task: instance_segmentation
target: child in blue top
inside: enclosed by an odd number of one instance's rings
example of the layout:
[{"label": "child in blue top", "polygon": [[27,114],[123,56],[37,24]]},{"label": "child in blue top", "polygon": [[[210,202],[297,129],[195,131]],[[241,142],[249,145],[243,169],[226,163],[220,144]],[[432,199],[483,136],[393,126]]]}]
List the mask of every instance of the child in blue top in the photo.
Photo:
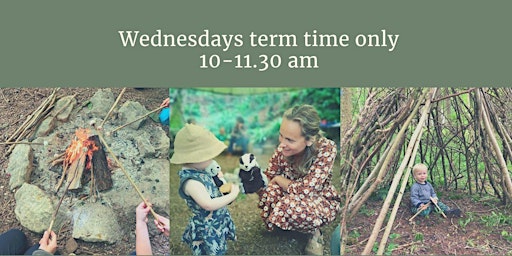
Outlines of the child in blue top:
[{"label": "child in blue top", "polygon": [[239,186],[232,184],[230,193],[223,195],[215,184],[213,178],[204,169],[211,164],[213,158],[219,155],[227,146],[218,140],[211,132],[202,127],[192,124],[186,124],[176,135],[174,145],[174,153],[171,158],[170,162],[174,164],[182,164],[182,169],[179,173],[180,180],[179,193],[181,197],[185,199],[187,205],[192,211],[193,215],[190,219],[183,235],[182,240],[191,248],[194,255],[221,255],[226,253],[227,249],[227,240],[236,240],[235,226],[227,207],[228,204],[235,200],[239,192]]},{"label": "child in blue top", "polygon": [[418,215],[427,216],[435,207],[436,203],[444,213],[456,216],[461,214],[460,209],[451,209],[440,201],[437,196],[432,185],[427,181],[427,173],[428,169],[425,164],[420,163],[413,166],[413,175],[416,182],[413,185],[411,189],[411,210],[413,214],[417,213],[420,209],[422,212]]}]

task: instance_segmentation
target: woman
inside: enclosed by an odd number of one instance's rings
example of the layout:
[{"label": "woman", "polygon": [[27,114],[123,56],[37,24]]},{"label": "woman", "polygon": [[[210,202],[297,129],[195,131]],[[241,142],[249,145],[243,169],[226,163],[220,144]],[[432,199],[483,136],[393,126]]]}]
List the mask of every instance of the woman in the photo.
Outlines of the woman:
[{"label": "woman", "polygon": [[306,254],[321,255],[323,252],[323,237],[319,228],[335,220],[340,207],[340,197],[331,183],[332,175],[332,169],[337,152],[335,143],[322,136],[320,129],[320,119],[316,110],[311,105],[303,105],[291,108],[284,113],[281,125],[279,138],[280,144],[271,158],[265,173],[270,181],[266,189],[259,191],[260,199],[259,206],[262,210],[261,216],[269,231],[273,230],[275,226],[284,230],[292,230],[312,234],[306,247]]}]

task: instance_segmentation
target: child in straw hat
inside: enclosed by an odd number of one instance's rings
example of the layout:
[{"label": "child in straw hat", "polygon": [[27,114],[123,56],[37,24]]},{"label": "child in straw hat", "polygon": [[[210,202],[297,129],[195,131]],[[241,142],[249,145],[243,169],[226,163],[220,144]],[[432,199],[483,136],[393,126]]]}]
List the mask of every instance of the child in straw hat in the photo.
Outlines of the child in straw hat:
[{"label": "child in straw hat", "polygon": [[175,150],[170,162],[174,164],[182,164],[182,169],[179,173],[180,180],[179,193],[193,213],[183,235],[182,240],[189,245],[192,250],[194,255],[218,255],[225,254],[227,250],[227,239],[235,240],[235,226],[230,214],[226,206],[230,203],[235,200],[239,192],[239,186],[232,184],[230,193],[223,195],[216,186],[213,179],[204,169],[211,163],[213,158],[219,155],[227,146],[218,140],[211,132],[202,127],[192,124],[186,124],[176,135],[174,145]]}]

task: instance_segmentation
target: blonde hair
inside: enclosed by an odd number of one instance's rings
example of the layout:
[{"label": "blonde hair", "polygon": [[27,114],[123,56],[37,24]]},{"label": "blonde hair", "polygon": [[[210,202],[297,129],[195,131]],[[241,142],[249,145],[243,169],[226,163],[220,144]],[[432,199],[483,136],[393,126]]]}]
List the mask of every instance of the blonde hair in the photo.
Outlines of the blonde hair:
[{"label": "blonde hair", "polygon": [[428,171],[428,167],[424,164],[423,163],[419,163],[415,165],[414,165],[412,169],[414,177],[415,175],[416,177],[417,172],[421,170],[423,170]]},{"label": "blonde hair", "polygon": [[[308,141],[312,139],[316,139],[317,140],[323,136],[320,129],[320,118],[317,111],[313,106],[309,105],[301,105],[299,106],[295,106],[291,108],[284,112],[283,117],[291,121],[297,122],[301,128],[301,134]],[[305,175],[309,172],[309,169],[314,161],[318,151],[317,145],[316,141],[312,141],[312,145],[305,148],[303,156],[301,160],[296,162],[296,158],[294,156],[288,157],[288,161],[302,174]]]}]

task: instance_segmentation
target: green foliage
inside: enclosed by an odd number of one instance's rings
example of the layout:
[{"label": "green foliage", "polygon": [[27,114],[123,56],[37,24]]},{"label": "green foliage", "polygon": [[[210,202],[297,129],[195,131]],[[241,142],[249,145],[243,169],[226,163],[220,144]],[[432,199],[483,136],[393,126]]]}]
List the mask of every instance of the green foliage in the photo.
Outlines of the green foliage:
[{"label": "green foliage", "polygon": [[508,215],[506,215],[501,212],[497,213],[493,211],[492,211],[490,215],[482,216],[479,220],[486,226],[491,227],[495,227],[512,224],[512,217]]},{"label": "green foliage", "polygon": [[509,234],[509,232],[505,230],[504,229],[501,233],[501,236],[506,240],[510,242],[512,242],[512,234]]},{"label": "green foliage", "polygon": [[285,110],[295,105],[306,104],[311,104],[317,109],[321,119],[334,122],[339,122],[340,112],[340,88],[311,88],[286,92],[257,94],[237,95],[229,95],[191,89],[174,89],[170,90],[171,95],[178,95],[181,106],[175,106],[181,109],[184,121],[192,118],[196,120],[197,124],[204,126],[217,135],[220,128],[224,127],[226,134],[230,134],[235,124],[235,118],[239,116],[243,117],[248,130],[250,141],[257,144],[270,140],[277,142],[282,115]]},{"label": "green foliage", "polygon": [[448,199],[454,200],[458,200],[463,199],[465,195],[460,193],[448,193],[445,197]]},{"label": "green foliage", "polygon": [[471,247],[475,247],[475,243],[474,243],[473,239],[467,239],[466,244],[467,246]]},{"label": "green foliage", "polygon": [[466,215],[466,218],[462,218],[458,220],[458,223],[461,228],[465,229],[465,228],[470,222],[474,220],[474,213],[470,212],[468,212],[464,215]]},{"label": "green foliage", "polygon": [[423,241],[424,239],[424,234],[422,233],[415,233],[414,237],[414,241]]},{"label": "green foliage", "polygon": [[390,239],[393,240],[397,239],[401,237],[400,234],[396,233],[391,233],[389,236]]},{"label": "green foliage", "polygon": [[[393,250],[397,248],[398,248],[399,245],[396,243],[395,242],[396,239],[400,238],[400,234],[394,233],[393,233],[389,235],[389,240],[387,246],[385,250],[384,255],[391,255]],[[372,248],[373,253],[377,253],[379,244],[376,242],[375,242]]]},{"label": "green foliage", "polygon": [[372,194],[370,198],[375,201],[381,201],[386,199],[389,189],[389,187],[380,187]]},{"label": "green foliage", "polygon": [[373,209],[369,208],[365,205],[364,205],[360,208],[359,212],[364,215],[368,217],[372,216],[376,213],[375,212]]},{"label": "green foliage", "polygon": [[357,230],[353,230],[349,233],[349,237],[353,238],[357,238],[356,239],[360,237],[361,235]]},{"label": "green foliage", "polygon": [[301,104],[309,104],[315,106],[319,113],[320,118],[325,120],[330,121],[338,122],[340,117],[340,96],[341,96],[339,88],[322,88],[320,89],[311,88],[299,91],[293,94],[292,95],[289,102],[289,106]]}]

